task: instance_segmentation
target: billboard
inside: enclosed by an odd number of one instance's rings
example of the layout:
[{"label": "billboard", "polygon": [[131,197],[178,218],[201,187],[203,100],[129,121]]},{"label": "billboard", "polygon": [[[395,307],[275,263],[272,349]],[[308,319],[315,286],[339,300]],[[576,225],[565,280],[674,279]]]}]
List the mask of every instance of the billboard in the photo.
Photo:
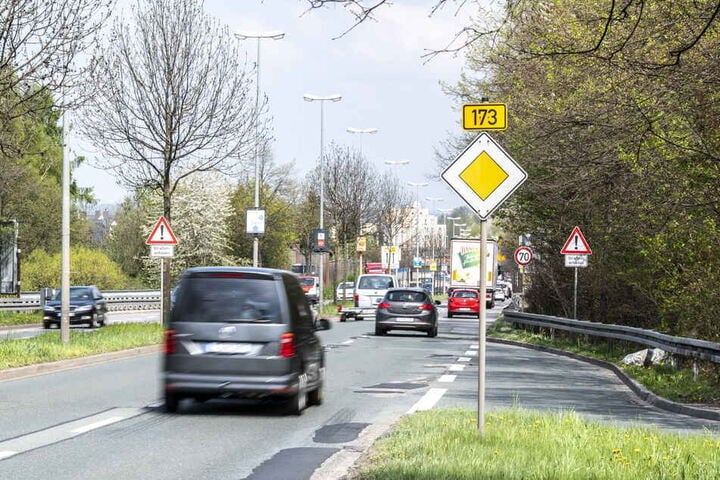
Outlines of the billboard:
[{"label": "billboard", "polygon": [[17,253],[17,222],[13,220],[11,221],[0,221],[0,294],[17,294]]}]

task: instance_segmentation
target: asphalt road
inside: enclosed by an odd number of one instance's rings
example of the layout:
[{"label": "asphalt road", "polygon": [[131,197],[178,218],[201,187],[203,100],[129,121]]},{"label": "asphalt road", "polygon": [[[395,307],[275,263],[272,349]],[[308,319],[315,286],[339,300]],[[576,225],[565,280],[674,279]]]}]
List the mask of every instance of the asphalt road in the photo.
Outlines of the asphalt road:
[{"label": "asphalt road", "polygon": [[[456,406],[477,408],[477,319],[469,318],[442,319],[439,337],[432,339],[422,334],[390,332],[386,337],[374,337],[372,321],[336,323],[320,336],[327,349],[327,380],[325,404],[307,409],[301,417],[284,416],[279,405],[244,401],[212,401],[201,404],[187,402],[179,415],[164,414],[160,409],[159,356],[152,354],[23,379],[0,382],[0,478],[25,479],[185,479],[206,478],[229,479],[307,479],[324,460],[331,459],[313,478],[337,478],[343,459],[357,458],[364,438],[372,438],[405,413],[416,409]],[[571,409],[590,418],[613,422],[652,424],[660,428],[686,432],[720,431],[720,423],[671,414],[639,403],[612,372],[576,360],[514,346],[491,344],[487,345],[487,410],[517,405],[535,409]],[[491,321],[500,312],[498,307],[489,313]]]}]

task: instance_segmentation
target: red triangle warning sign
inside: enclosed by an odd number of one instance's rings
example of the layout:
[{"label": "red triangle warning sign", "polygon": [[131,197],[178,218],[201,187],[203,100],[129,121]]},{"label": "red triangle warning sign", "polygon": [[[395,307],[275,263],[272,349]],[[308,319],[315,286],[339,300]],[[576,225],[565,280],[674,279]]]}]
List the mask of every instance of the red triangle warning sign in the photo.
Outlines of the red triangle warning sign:
[{"label": "red triangle warning sign", "polygon": [[150,235],[145,242],[148,245],[177,245],[178,242],[168,222],[163,215],[157,221]]},{"label": "red triangle warning sign", "polygon": [[562,254],[577,255],[582,255],[593,254],[587,241],[578,226],[575,226],[561,251]]}]

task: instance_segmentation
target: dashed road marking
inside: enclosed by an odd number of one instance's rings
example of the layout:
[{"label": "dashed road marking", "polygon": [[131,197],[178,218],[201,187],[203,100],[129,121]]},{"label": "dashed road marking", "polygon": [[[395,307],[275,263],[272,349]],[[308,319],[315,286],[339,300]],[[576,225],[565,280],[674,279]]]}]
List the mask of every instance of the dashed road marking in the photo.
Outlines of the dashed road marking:
[{"label": "dashed road marking", "polygon": [[460,364],[458,365],[452,365],[449,367],[449,371],[455,371],[460,372],[458,371],[463,371],[465,367],[465,365]]},{"label": "dashed road marking", "polygon": [[460,357],[456,360],[459,362],[470,362],[471,360],[471,358],[469,357]]},{"label": "dashed road marking", "polygon": [[441,382],[446,383],[450,383],[454,381],[456,377],[456,375],[448,374],[441,376],[438,381]]},{"label": "dashed road marking", "polygon": [[407,414],[411,414],[417,411],[426,410],[430,410],[441,398],[447,391],[447,389],[435,388],[431,388],[426,394],[407,411]]},{"label": "dashed road marking", "polygon": [[477,351],[473,350],[469,350],[465,352],[464,351],[464,355],[469,356],[477,356]]},{"label": "dashed road marking", "polygon": [[0,461],[25,452],[66,440],[114,423],[134,417],[147,411],[143,408],[116,408],[98,414],[25,435],[0,442]]}]

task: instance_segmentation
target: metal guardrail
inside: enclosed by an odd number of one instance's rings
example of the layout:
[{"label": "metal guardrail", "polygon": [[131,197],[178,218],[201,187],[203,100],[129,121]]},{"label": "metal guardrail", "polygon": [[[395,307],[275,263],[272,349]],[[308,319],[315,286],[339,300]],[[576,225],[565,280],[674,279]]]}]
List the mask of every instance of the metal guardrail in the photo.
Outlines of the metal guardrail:
[{"label": "metal guardrail", "polygon": [[506,309],[502,312],[507,321],[520,324],[560,330],[586,335],[631,342],[664,350],[673,354],[720,363],[720,343],[716,343],[702,340],[667,335],[651,330],[646,330],[633,327],[576,320],[559,317],[527,313]]},{"label": "metal guardrail", "polygon": [[[160,290],[145,290],[143,291],[103,291],[102,293],[106,300],[109,311],[150,310],[155,310],[160,308]],[[30,312],[37,311],[42,308],[39,293],[25,293],[19,297],[9,298],[0,298],[0,311],[7,311]]]}]

